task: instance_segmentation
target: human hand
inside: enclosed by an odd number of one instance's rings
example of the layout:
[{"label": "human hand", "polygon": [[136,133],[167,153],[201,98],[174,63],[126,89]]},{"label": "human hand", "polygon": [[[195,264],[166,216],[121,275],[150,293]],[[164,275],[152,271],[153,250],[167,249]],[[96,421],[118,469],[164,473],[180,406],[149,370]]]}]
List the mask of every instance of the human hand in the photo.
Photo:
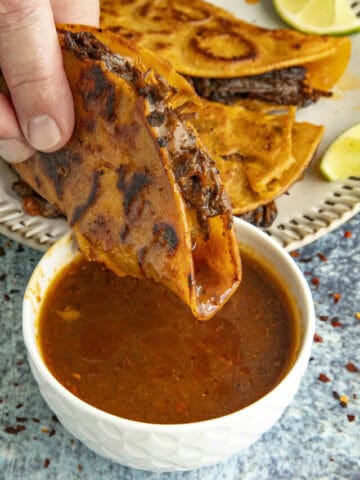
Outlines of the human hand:
[{"label": "human hand", "polygon": [[20,162],[31,156],[35,150],[47,152],[57,151],[70,139],[74,126],[74,109],[71,93],[63,67],[62,55],[56,32],[55,23],[77,23],[98,26],[99,20],[99,0],[0,0],[0,68],[10,91],[11,99],[0,93],[0,157],[10,162]]}]

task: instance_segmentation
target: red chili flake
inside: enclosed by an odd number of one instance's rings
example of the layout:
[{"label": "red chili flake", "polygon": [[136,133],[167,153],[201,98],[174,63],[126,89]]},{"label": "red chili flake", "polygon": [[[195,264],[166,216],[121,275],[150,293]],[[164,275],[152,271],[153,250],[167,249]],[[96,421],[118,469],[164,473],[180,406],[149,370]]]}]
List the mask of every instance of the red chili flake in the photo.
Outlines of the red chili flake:
[{"label": "red chili flake", "polygon": [[333,391],[332,394],[335,399],[338,400],[340,399],[340,396],[338,392],[337,391]]},{"label": "red chili flake", "polygon": [[352,373],[360,371],[359,370],[359,369],[354,363],[350,362],[348,362],[345,366],[348,371]]},{"label": "red chili flake", "polygon": [[4,430],[4,431],[9,434],[17,434],[22,431],[26,429],[27,428],[23,425],[16,425],[14,428],[13,426],[7,427]]},{"label": "red chili flake", "polygon": [[315,333],[314,336],[314,342],[318,343],[322,343],[323,341],[323,339],[319,334]]},{"label": "red chili flake", "polygon": [[321,253],[317,253],[318,258],[322,261],[325,262],[329,261],[328,260],[328,259],[325,255]]},{"label": "red chili flake", "polygon": [[322,373],[320,373],[318,379],[322,382],[327,383],[325,382],[330,382],[331,380],[328,376]]},{"label": "red chili flake", "polygon": [[10,300],[10,296],[8,294],[4,294],[3,297],[5,301],[9,301]]},{"label": "red chili flake", "polygon": [[40,420],[36,418],[32,418],[32,421],[36,423],[40,423]]},{"label": "red chili flake", "polygon": [[311,283],[315,286],[318,286],[320,283],[320,279],[318,277],[314,277],[311,279]]},{"label": "red chili flake", "polygon": [[355,415],[349,414],[347,414],[347,417],[349,422],[353,422],[355,419]]},{"label": "red chili flake", "polygon": [[20,403],[16,405],[16,409],[20,409],[23,405],[23,403]]},{"label": "red chili flake", "polygon": [[333,293],[333,296],[332,294],[334,301],[334,303],[338,303],[341,298],[341,294],[336,292],[337,293]]},{"label": "red chili flake", "polygon": [[310,257],[303,257],[305,258],[301,258],[299,261],[302,263],[308,263],[312,261],[312,258]]},{"label": "red chili flake", "polygon": [[16,421],[22,423],[27,421],[29,419],[26,417],[16,417]]},{"label": "red chili flake", "polygon": [[295,250],[295,251],[290,252],[290,255],[294,258],[296,258],[300,257],[300,253],[299,252]]},{"label": "red chili flake", "polygon": [[331,321],[331,325],[336,328],[342,326],[342,322],[339,321],[339,317],[333,317],[333,319]]},{"label": "red chili flake", "polygon": [[44,468],[48,468],[50,464],[50,460],[49,458],[45,458],[44,463]]},{"label": "red chili flake", "polygon": [[326,321],[330,318],[326,315],[320,315],[319,318],[320,320],[325,322]]},{"label": "red chili flake", "polygon": [[17,367],[18,366],[22,366],[24,362],[23,360],[19,360],[17,361],[16,362]]},{"label": "red chili flake", "polygon": [[79,465],[77,467],[79,472],[82,472],[83,470],[83,468],[81,464],[77,464]]},{"label": "red chili flake", "polygon": [[347,231],[344,232],[344,237],[347,238],[351,238],[352,236],[352,232],[347,230]]}]

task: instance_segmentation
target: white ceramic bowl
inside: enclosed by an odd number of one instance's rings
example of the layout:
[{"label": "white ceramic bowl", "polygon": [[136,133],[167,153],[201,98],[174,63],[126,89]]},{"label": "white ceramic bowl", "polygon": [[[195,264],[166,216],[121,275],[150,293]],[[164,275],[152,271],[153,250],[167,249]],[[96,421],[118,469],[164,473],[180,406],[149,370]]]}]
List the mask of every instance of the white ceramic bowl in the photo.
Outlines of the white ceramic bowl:
[{"label": "white ceramic bowl", "polygon": [[65,427],[76,437],[91,449],[101,455],[127,466],[154,471],[169,471],[194,469],[219,462],[253,443],[277,421],[294,396],[308,364],[314,331],[314,310],[310,290],[302,274],[288,253],[263,233],[245,222],[236,220],[236,228],[239,241],[245,245],[251,246],[258,255],[268,261],[286,282],[296,300],[301,313],[303,332],[300,348],[295,363],[281,382],[268,394],[248,407],[231,414],[214,419],[193,423],[174,425],[149,424],[120,418],[102,411],[82,401],[67,390],[55,379],[47,368],[42,358],[37,341],[37,318],[44,294],[55,274],[71,261],[77,253],[76,244],[69,235],[62,238],[46,253],[37,266],[29,282],[25,295],[23,307],[23,331],[30,365],[43,397]]}]

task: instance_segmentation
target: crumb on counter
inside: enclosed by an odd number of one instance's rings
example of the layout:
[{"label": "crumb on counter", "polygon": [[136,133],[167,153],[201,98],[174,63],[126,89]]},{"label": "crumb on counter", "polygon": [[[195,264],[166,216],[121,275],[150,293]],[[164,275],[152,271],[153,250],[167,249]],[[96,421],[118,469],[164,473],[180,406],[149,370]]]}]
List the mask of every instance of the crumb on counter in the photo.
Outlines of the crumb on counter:
[{"label": "crumb on counter", "polygon": [[331,325],[336,328],[342,326],[342,322],[338,319],[340,318],[336,316],[331,319]]},{"label": "crumb on counter", "polygon": [[318,377],[318,381],[319,380],[324,383],[330,382],[331,380],[326,374],[322,373],[320,373]]},{"label": "crumb on counter", "polygon": [[323,337],[316,333],[314,335],[314,342],[317,343],[322,343],[323,341]]},{"label": "crumb on counter", "polygon": [[340,300],[342,296],[341,293],[336,292],[332,294],[334,301],[334,303],[338,303]]},{"label": "crumb on counter", "polygon": [[359,368],[352,362],[348,362],[345,366],[348,371],[352,373],[358,372],[359,370]]}]

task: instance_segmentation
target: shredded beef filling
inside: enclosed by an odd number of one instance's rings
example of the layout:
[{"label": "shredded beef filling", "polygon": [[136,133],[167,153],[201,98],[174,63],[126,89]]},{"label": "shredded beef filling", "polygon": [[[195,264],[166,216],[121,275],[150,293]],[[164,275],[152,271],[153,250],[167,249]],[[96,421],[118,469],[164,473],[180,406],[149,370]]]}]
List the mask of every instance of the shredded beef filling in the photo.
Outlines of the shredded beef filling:
[{"label": "shredded beef filling", "polygon": [[239,99],[253,99],[281,105],[295,105],[299,107],[305,107],[316,101],[323,96],[331,96],[331,93],[309,87],[306,83],[306,67],[296,66],[272,71],[264,74],[234,78],[224,79],[188,77],[199,96],[222,103],[230,104]]},{"label": "shredded beef filling", "polygon": [[20,179],[12,184],[13,191],[17,193],[22,200],[23,208],[25,213],[32,216],[41,216],[47,218],[57,218],[62,215],[60,211],[54,206],[48,202],[40,196],[25,182]]},{"label": "shredded beef filling", "polygon": [[240,218],[258,227],[269,228],[274,221],[277,215],[277,209],[276,205],[274,201],[273,201],[265,205],[261,206],[254,210],[241,215],[236,215]]},{"label": "shredded beef filling", "polygon": [[173,88],[167,84],[161,76],[156,76],[157,84],[147,83],[147,77],[125,58],[113,53],[90,32],[73,33],[68,31],[60,30],[59,32],[63,37],[65,48],[72,51],[81,59],[89,58],[103,61],[109,70],[117,74],[132,85],[136,90],[138,94],[148,99],[152,110],[147,119],[150,125],[154,127],[165,127],[168,138],[162,134],[158,139],[159,146],[167,148],[171,164],[184,199],[188,206],[196,210],[198,222],[206,238],[209,233],[208,218],[219,215],[227,215],[229,229],[231,225],[231,207],[218,180],[216,167],[214,163],[203,150],[199,149],[192,131],[186,127],[182,119],[182,113],[169,109],[166,104],[167,98],[174,93]]},{"label": "shredded beef filling", "polygon": [[186,130],[183,125],[179,123],[178,117],[173,111],[169,111],[167,118],[167,126],[170,133],[168,140],[168,150],[170,154],[170,158],[177,182],[188,205],[196,210],[198,220],[206,239],[209,233],[209,229],[207,219],[220,214],[227,215],[229,229],[232,224],[231,207],[230,203],[224,193],[223,187],[217,180],[217,170],[214,163],[208,156],[205,151],[197,148],[195,137],[190,130]]}]

